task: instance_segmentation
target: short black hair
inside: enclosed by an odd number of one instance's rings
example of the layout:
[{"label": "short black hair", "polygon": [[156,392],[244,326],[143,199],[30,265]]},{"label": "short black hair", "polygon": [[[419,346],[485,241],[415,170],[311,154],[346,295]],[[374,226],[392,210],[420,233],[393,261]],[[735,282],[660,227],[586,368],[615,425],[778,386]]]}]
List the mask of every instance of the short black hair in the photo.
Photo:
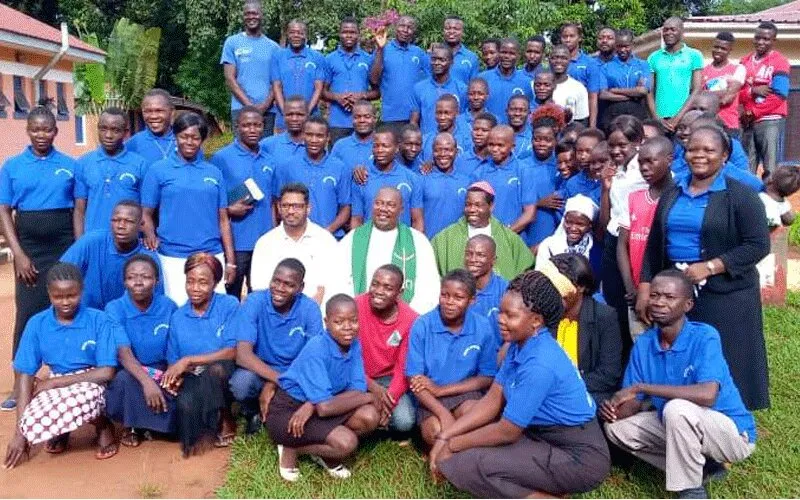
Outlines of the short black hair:
[{"label": "short black hair", "polygon": [[192,127],[197,127],[202,140],[206,139],[209,131],[207,121],[200,115],[194,112],[188,111],[180,114],[174,122],[172,126],[173,133],[176,135]]},{"label": "short black hair", "polygon": [[437,98],[436,103],[443,102],[449,102],[456,105],[458,107],[460,104],[458,99],[455,95],[447,93],[441,95]]},{"label": "short black hair", "polygon": [[304,109],[305,109],[306,102],[304,97],[300,95],[294,94],[289,96],[285,99],[285,103],[284,107],[290,104],[295,104],[299,103],[303,105]]},{"label": "short black hair", "polygon": [[583,28],[581,24],[576,22],[565,22],[560,26],[558,31],[560,37],[565,28],[571,28],[569,27],[575,28],[579,36],[583,37],[584,33]]},{"label": "short black hair", "polygon": [[483,86],[487,91],[488,93],[489,89],[489,85],[487,81],[484,78],[480,77],[475,77],[469,80],[468,87],[474,84],[479,84]]},{"label": "short black hair", "polygon": [[677,280],[681,285],[681,290],[685,298],[694,299],[694,286],[691,281],[684,272],[674,268],[670,268],[662,271],[655,275],[653,281],[659,278],[672,279]]},{"label": "short black hair", "polygon": [[290,257],[282,260],[276,265],[275,270],[281,268],[285,268],[289,270],[293,271],[299,274],[301,281],[303,281],[305,277],[306,269],[302,262],[295,258]]},{"label": "short black hair", "polygon": [[580,131],[578,135],[578,139],[585,137],[595,138],[598,142],[602,142],[606,140],[606,135],[600,130],[596,128],[590,127],[584,129]]},{"label": "short black hair", "polygon": [[278,199],[280,200],[285,194],[289,193],[293,193],[300,194],[303,196],[305,203],[309,203],[309,189],[305,184],[297,182],[292,182],[283,185],[280,189]]},{"label": "short black hair", "polygon": [[[375,136],[385,134],[390,135],[393,139],[396,146],[399,142],[397,134],[394,129],[389,126],[385,125],[379,125],[376,129],[374,133]],[[405,126],[404,128],[403,130],[405,130]]]},{"label": "short black hair", "polygon": [[656,129],[661,136],[665,136],[666,132],[663,125],[660,120],[653,118],[649,118],[642,121],[642,125],[652,127]]},{"label": "short black hair", "polygon": [[514,94],[508,99],[507,106],[513,101],[518,100],[522,100],[526,102],[529,108],[530,106],[530,100],[528,96],[524,94]]},{"label": "short black hair", "polygon": [[342,25],[349,24],[353,24],[357,26],[359,25],[359,24],[358,20],[354,17],[352,16],[348,16],[343,18],[340,22],[340,28]]},{"label": "short black hair", "polygon": [[239,111],[237,118],[237,123],[247,114],[256,114],[263,117],[263,113],[256,107],[252,105],[244,105]]},{"label": "short black hair", "polygon": [[447,45],[443,43],[432,43],[429,49],[429,53],[432,54],[434,50],[441,50],[445,51],[448,55],[450,60],[453,61],[453,52],[451,48]]},{"label": "short black hair", "polygon": [[619,38],[628,38],[632,39],[634,38],[634,34],[631,29],[624,28],[616,31],[616,37]]},{"label": "short black hair", "polygon": [[118,107],[113,106],[104,109],[101,113],[101,116],[105,114],[112,116],[120,117],[124,120],[127,126],[127,115],[125,111]]},{"label": "short black hair", "polygon": [[50,268],[47,274],[47,283],[48,285],[56,281],[76,281],[82,288],[83,284],[83,276],[79,268],[72,263],[62,262],[58,262]]},{"label": "short black hair", "polygon": [[138,262],[142,262],[149,265],[153,269],[154,275],[157,281],[160,279],[160,269],[158,264],[154,258],[147,254],[139,253],[128,258],[125,263],[123,269],[123,278],[129,267],[133,264]]},{"label": "short black hair", "polygon": [[544,46],[546,46],[546,41],[543,35],[533,35],[526,40],[526,43],[532,42],[536,42],[540,43]]},{"label": "short black hair", "polygon": [[351,305],[357,308],[355,300],[351,296],[341,293],[335,295],[329,299],[326,303],[325,308],[325,315],[327,316],[331,314],[333,310],[341,305],[346,304]]},{"label": "short black hair", "polygon": [[575,253],[561,253],[551,257],[550,260],[555,266],[561,274],[568,278],[576,287],[584,287],[584,296],[592,296],[596,290],[597,284],[589,261],[585,256]]},{"label": "short black hair", "polygon": [[328,132],[330,128],[329,125],[328,121],[323,118],[320,116],[310,116],[306,121],[304,125],[305,127],[309,124],[314,124],[321,125],[325,127],[326,132]]},{"label": "short black hair", "polygon": [[715,38],[719,40],[727,42],[732,43],[736,40],[734,36],[731,32],[727,31],[718,32]]},{"label": "short black hair", "polygon": [[48,107],[39,105],[32,108],[28,114],[27,121],[28,125],[32,122],[37,119],[43,119],[47,121],[51,127],[56,127],[56,118],[52,111]]},{"label": "short black hair", "polygon": [[474,297],[476,293],[477,287],[475,279],[470,272],[460,268],[449,271],[441,280],[442,288],[446,282],[459,282],[465,285],[469,293],[470,298]]},{"label": "short black hair", "polygon": [[542,315],[545,326],[554,332],[564,314],[564,307],[561,295],[547,276],[540,272],[535,271],[527,271],[513,279],[509,284],[507,290],[509,292],[516,292],[520,294],[525,305],[530,311]]},{"label": "short black hair", "polygon": [[170,107],[174,107],[171,100],[172,97],[170,93],[163,89],[158,88],[154,88],[145,93],[142,100],[154,97],[158,97],[163,99]]},{"label": "short black hair", "polygon": [[575,132],[578,134],[587,128],[587,127],[580,122],[576,121],[572,121],[565,126],[561,131],[561,135],[564,136],[570,133]]},{"label": "short black hair", "polygon": [[129,199],[125,199],[116,203],[113,208],[112,213],[118,208],[122,207],[126,207],[131,208],[137,211],[139,218],[141,218],[143,213],[143,209],[141,205],[137,201]]},{"label": "short black hair", "polygon": [[375,271],[374,274],[376,274],[379,272],[387,272],[396,276],[400,283],[400,287],[402,288],[405,279],[402,271],[398,265],[390,263],[379,266]]},{"label": "short black hair", "polygon": [[566,139],[562,139],[558,141],[555,147],[555,153],[556,155],[568,152],[574,152],[575,147],[575,143],[573,141]]},{"label": "short black hair", "polygon": [[492,113],[486,112],[481,112],[473,117],[473,123],[479,120],[484,121],[488,121],[493,129],[498,124],[497,119]]},{"label": "short black hair", "polygon": [[608,126],[607,133],[610,136],[612,132],[619,131],[631,142],[640,143],[644,137],[644,131],[642,123],[639,119],[631,115],[619,115],[612,120]]},{"label": "short black hair", "polygon": [[780,196],[786,197],[790,196],[800,190],[800,163],[796,162],[782,162],[767,177],[771,182]]},{"label": "short black hair", "polygon": [[500,39],[496,37],[491,37],[484,39],[481,43],[481,47],[488,44],[492,44],[498,47],[499,48],[500,43]]},{"label": "short black hair", "polygon": [[778,28],[777,25],[771,22],[761,22],[757,27],[757,29],[771,30],[777,37],[778,32]]},{"label": "short black hair", "polygon": [[491,248],[493,253],[496,255],[497,247],[495,240],[491,237],[485,234],[478,234],[468,239],[466,247],[473,243],[483,243],[487,244]]}]

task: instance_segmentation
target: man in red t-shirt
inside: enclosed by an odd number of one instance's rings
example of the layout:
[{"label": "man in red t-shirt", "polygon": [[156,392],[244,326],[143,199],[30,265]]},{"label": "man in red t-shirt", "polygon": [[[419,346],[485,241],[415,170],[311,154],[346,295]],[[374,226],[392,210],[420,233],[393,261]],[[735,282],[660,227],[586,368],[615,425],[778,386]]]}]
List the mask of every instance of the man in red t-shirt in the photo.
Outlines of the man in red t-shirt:
[{"label": "man in red t-shirt", "polygon": [[418,315],[408,305],[401,301],[404,278],[401,269],[392,263],[379,267],[374,273],[367,292],[356,297],[359,319],[359,333],[364,365],[368,381],[368,390],[373,396],[376,407],[380,409],[381,420],[380,425],[399,432],[408,432],[415,426],[415,410],[413,402],[407,393],[408,387],[405,375],[405,365],[411,328]]},{"label": "man in red t-shirt", "polygon": [[739,137],[739,92],[745,80],[745,69],[742,65],[730,62],[728,58],[734,44],[734,36],[729,32],[721,32],[716,35],[712,49],[712,63],[704,67],[701,72],[702,82],[702,89],[716,94],[720,100],[719,116],[724,123],[729,134],[737,138]]}]

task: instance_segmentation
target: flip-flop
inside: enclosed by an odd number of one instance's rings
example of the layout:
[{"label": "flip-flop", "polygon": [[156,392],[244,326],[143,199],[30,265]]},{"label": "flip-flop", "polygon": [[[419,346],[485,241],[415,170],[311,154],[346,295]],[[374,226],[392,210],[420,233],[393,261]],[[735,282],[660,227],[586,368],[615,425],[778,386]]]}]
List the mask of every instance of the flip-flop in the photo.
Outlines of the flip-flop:
[{"label": "flip-flop", "polygon": [[142,441],[142,438],[137,431],[131,428],[129,428],[124,430],[122,435],[120,439],[121,444],[127,447],[135,448],[141,445]]},{"label": "flip-flop", "polygon": [[98,446],[95,456],[97,460],[105,460],[114,457],[118,453],[119,449],[119,443],[115,441],[104,446]]},{"label": "flip-flop", "polygon": [[230,446],[233,442],[236,436],[235,432],[229,433],[221,434],[217,435],[217,438],[213,445],[218,448],[225,448]]},{"label": "flip-flop", "polygon": [[332,467],[329,467],[323,458],[316,455],[310,455],[311,459],[318,464],[332,477],[338,479],[346,479],[350,478],[352,474],[350,470],[341,463]]},{"label": "flip-flop", "polygon": [[65,435],[58,436],[48,441],[45,447],[45,452],[52,454],[60,454],[67,450],[69,438],[69,434]]}]

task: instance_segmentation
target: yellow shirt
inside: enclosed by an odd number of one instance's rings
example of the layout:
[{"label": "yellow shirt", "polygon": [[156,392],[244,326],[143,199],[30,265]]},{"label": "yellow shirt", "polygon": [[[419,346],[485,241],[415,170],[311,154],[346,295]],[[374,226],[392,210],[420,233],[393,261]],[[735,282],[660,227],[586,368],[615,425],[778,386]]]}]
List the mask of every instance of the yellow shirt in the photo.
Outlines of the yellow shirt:
[{"label": "yellow shirt", "polygon": [[560,321],[557,331],[557,342],[564,350],[570,359],[577,368],[578,364],[578,322],[576,321],[565,318]]}]

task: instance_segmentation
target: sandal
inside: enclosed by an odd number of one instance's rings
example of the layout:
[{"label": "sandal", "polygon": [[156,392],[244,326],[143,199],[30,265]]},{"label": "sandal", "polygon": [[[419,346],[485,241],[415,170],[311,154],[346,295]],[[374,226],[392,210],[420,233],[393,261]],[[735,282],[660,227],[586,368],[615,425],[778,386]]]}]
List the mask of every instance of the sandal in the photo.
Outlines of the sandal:
[{"label": "sandal", "polygon": [[103,460],[108,459],[114,457],[118,453],[119,449],[119,443],[115,441],[104,446],[98,446],[95,456],[97,460]]},{"label": "sandal", "polygon": [[277,445],[278,461],[279,474],[282,479],[289,482],[296,482],[300,479],[301,475],[299,468],[295,467],[288,468],[281,465],[283,452],[284,447],[281,445]]},{"label": "sandal", "polygon": [[323,458],[316,455],[310,455],[310,457],[313,461],[317,463],[332,477],[338,479],[346,479],[350,478],[352,474],[350,470],[341,463],[330,468]]},{"label": "sandal", "polygon": [[69,439],[69,434],[67,433],[48,440],[45,449],[46,452],[52,454],[60,454],[64,452],[67,448]]},{"label": "sandal", "polygon": [[135,429],[131,428],[127,428],[123,430],[123,432],[120,441],[121,444],[127,447],[135,448],[141,445],[142,441],[142,437]]},{"label": "sandal", "polygon": [[225,448],[230,446],[233,442],[236,436],[236,432],[227,432],[229,433],[218,434],[215,442],[214,446],[218,448]]}]

